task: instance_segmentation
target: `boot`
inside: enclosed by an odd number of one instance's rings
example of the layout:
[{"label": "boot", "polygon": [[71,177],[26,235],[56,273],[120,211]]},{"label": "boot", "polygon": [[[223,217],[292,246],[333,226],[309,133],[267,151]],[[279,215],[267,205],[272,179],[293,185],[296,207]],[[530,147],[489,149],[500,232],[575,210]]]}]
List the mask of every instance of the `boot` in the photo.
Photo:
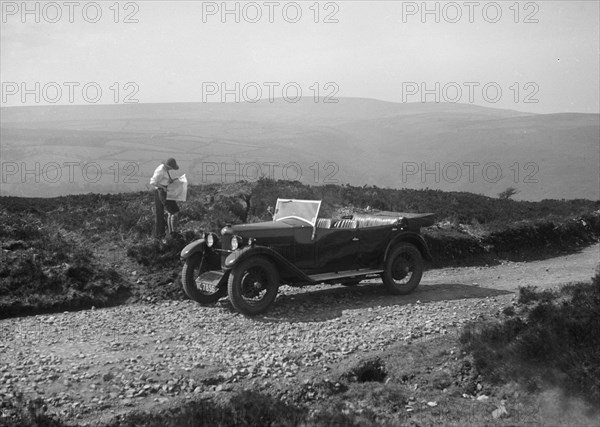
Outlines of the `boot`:
[{"label": "boot", "polygon": [[178,217],[177,214],[172,214],[174,215],[169,215],[168,222],[169,233],[172,235],[177,234]]},{"label": "boot", "polygon": [[176,214],[172,214],[174,215],[170,215],[168,220],[169,226],[169,236],[172,238],[182,238],[182,236],[178,233],[177,229],[178,223],[178,215]]}]

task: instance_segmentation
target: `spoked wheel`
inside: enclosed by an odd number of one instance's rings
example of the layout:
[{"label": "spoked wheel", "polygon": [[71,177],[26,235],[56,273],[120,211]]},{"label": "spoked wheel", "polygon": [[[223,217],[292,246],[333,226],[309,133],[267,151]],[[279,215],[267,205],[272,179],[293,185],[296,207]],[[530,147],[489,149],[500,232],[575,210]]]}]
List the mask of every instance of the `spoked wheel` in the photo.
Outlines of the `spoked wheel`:
[{"label": "spoked wheel", "polygon": [[266,310],[273,302],[277,295],[279,284],[279,275],[274,265],[267,259],[263,257],[253,257],[242,261],[234,267],[229,278],[228,287],[228,293],[230,301],[236,310],[247,315],[256,315]]},{"label": "spoked wheel", "polygon": [[196,253],[187,259],[182,271],[182,282],[184,291],[188,297],[197,302],[203,304],[209,304],[214,303],[226,295],[226,288],[222,282],[218,286],[211,282],[204,282],[198,277],[209,269],[204,261],[203,263],[203,253]]},{"label": "spoked wheel", "polygon": [[384,285],[386,286],[391,293],[403,295],[410,293],[419,285],[423,272],[423,260],[420,251],[412,244],[403,242],[396,245],[388,257],[385,264],[385,269],[382,275]]}]

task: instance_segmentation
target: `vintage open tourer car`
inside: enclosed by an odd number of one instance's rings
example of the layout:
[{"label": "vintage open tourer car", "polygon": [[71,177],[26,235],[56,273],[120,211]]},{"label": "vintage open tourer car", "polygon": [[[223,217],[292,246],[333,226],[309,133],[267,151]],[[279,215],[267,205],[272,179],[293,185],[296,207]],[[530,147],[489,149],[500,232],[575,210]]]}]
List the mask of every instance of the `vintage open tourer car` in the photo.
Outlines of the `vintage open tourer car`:
[{"label": "vintage open tourer car", "polygon": [[320,283],[331,284],[354,285],[365,279],[379,277],[390,292],[396,294],[406,294],[417,288],[423,273],[423,259],[431,258],[426,242],[420,234],[420,227],[433,225],[433,215],[386,212],[374,212],[345,216],[337,220],[319,217],[321,201],[278,199],[272,221],[223,227],[220,233],[205,233],[203,238],[190,243],[181,251],[181,257],[185,262],[182,273],[183,290],[191,299],[204,304],[213,303],[227,294],[235,309],[248,316],[264,312],[275,299],[280,285],[301,286]]}]

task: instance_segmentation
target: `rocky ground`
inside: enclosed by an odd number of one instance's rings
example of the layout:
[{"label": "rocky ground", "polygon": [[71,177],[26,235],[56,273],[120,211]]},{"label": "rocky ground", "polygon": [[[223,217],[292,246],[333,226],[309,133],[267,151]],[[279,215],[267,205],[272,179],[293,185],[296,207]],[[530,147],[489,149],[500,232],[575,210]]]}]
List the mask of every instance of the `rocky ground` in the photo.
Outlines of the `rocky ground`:
[{"label": "rocky ground", "polygon": [[508,263],[492,267],[470,267],[433,270],[425,273],[421,286],[410,296],[390,296],[377,281],[349,288],[322,286],[299,289],[282,288],[276,304],[265,315],[249,318],[236,313],[225,298],[214,306],[204,307],[190,301],[148,302],[109,308],[0,320],[0,395],[3,415],[9,414],[16,398],[21,392],[28,397],[43,397],[50,411],[82,424],[112,417],[135,409],[151,409],[180,399],[209,397],[236,387],[269,389],[298,388],[311,378],[330,378],[334,387],[339,367],[385,351],[398,343],[419,343],[438,337],[455,338],[464,323],[480,318],[500,317],[504,308],[515,304],[515,290],[522,285],[554,286],[571,281],[590,280],[599,261],[599,245],[594,245],[577,254],[529,263]]}]

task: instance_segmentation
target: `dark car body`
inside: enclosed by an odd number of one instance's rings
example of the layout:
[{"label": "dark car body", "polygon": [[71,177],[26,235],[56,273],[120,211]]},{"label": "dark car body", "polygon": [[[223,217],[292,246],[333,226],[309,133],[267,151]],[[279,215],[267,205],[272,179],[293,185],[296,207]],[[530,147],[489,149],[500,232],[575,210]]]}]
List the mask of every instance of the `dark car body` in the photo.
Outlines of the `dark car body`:
[{"label": "dark car body", "polygon": [[[426,242],[420,234],[420,228],[433,224],[433,215],[384,212],[350,215],[336,220],[318,217],[320,201],[312,201],[279,199],[273,221],[229,226],[222,229],[219,235],[210,232],[204,238],[190,244],[181,253],[181,257],[187,260],[195,254],[201,253],[203,266],[199,274],[201,283],[212,282],[215,292],[226,287],[230,277],[239,264],[256,256],[269,261],[276,269],[278,283],[295,286],[322,283],[343,283],[358,282],[363,279],[384,273],[386,262],[392,250],[401,243],[414,246],[422,258],[431,259]],[[188,287],[194,287],[193,283],[188,283]]]}]

